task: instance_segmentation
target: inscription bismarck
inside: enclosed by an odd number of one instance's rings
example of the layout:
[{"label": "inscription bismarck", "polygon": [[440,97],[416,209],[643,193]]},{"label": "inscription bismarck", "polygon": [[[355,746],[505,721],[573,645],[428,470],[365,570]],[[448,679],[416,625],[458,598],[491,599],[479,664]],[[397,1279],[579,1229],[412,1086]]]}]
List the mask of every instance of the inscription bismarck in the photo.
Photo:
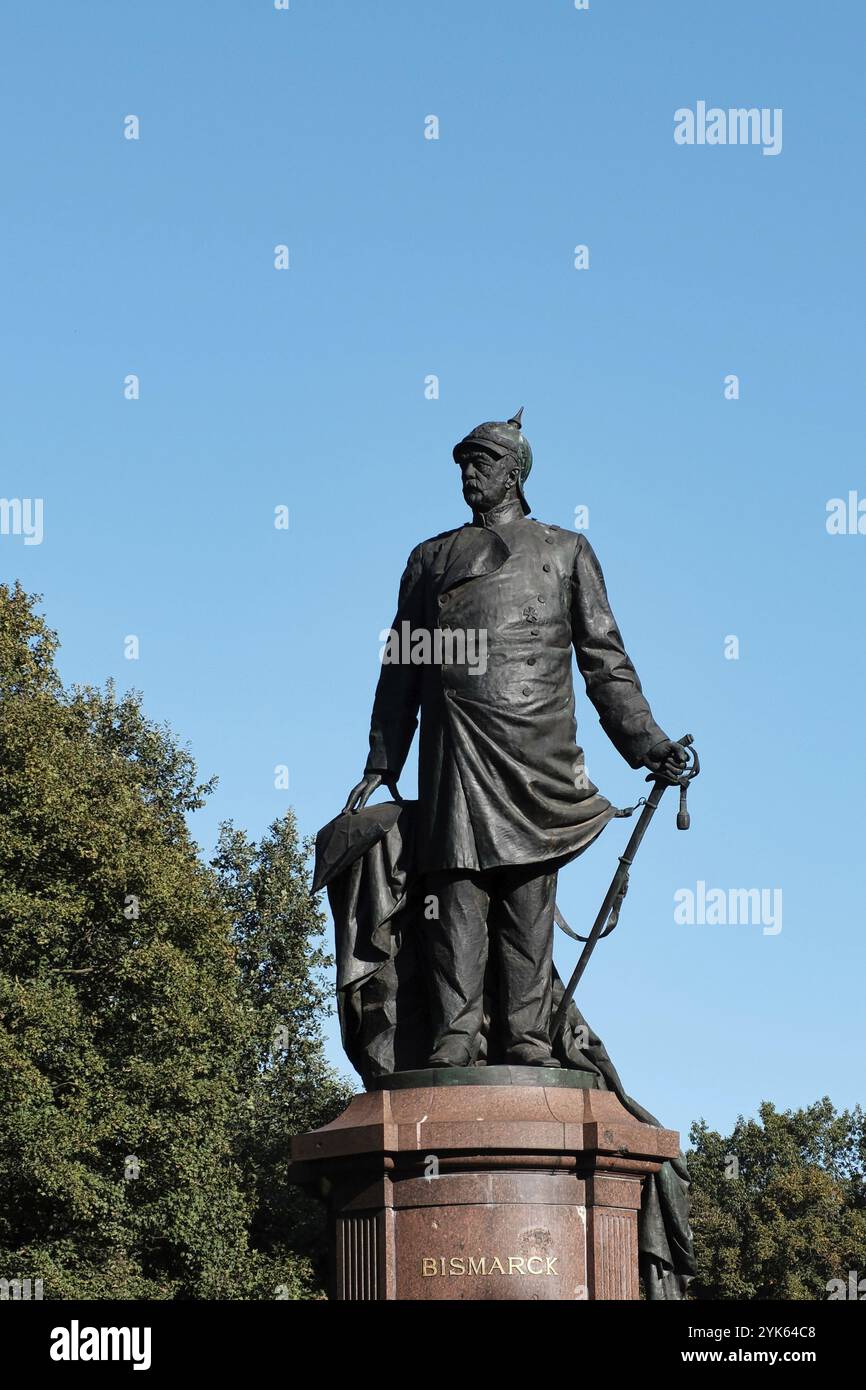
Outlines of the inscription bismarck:
[{"label": "inscription bismarck", "polygon": [[520,1257],[481,1257],[421,1257],[421,1273],[423,1277],[444,1277],[470,1275],[480,1276],[497,1275],[560,1275],[556,1266],[559,1257],[542,1256]]}]

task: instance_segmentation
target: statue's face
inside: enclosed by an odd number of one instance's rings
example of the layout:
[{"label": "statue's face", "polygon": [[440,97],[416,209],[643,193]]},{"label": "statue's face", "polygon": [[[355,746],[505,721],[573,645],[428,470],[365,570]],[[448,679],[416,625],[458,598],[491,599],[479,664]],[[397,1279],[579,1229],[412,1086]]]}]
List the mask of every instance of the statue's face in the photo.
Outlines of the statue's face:
[{"label": "statue's face", "polygon": [[479,445],[461,457],[459,465],[461,470],[463,495],[467,503],[474,511],[487,512],[500,505],[516,489],[517,471],[511,456],[497,457]]}]

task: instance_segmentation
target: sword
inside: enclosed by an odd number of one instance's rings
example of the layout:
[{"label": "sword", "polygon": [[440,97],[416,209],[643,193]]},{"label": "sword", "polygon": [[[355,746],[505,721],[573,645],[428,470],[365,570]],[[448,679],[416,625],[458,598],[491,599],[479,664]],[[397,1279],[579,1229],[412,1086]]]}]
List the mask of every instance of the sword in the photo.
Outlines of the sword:
[{"label": "sword", "polygon": [[[642,840],[668,785],[677,785],[681,789],[677,818],[677,829],[688,830],[690,823],[687,801],[688,784],[700,773],[700,764],[692,735],[686,735],[677,741],[684,749],[689,750],[689,762],[681,775],[673,783],[656,778],[652,773],[646,780],[655,782],[653,788],[643,805],[643,809],[622,856],[589,935],[585,939],[585,945],[554,1016],[550,1031],[551,1043],[555,1041],[566,1020],[568,1008],[597,943],[603,936],[608,935],[616,924],[623,898],[627,889],[629,872]],[[607,924],[613,913],[613,920]]]}]

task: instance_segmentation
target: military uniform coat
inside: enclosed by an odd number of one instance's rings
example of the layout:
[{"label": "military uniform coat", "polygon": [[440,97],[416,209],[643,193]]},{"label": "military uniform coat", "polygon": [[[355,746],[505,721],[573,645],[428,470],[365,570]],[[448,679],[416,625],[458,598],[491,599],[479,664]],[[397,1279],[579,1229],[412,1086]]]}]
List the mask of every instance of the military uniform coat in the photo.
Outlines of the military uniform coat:
[{"label": "military uniform coat", "polygon": [[480,870],[574,858],[596,837],[615,811],[587,778],[582,749],[577,745],[571,650],[606,733],[631,766],[640,767],[649,748],[667,736],[654,720],[610,608],[601,569],[586,536],[534,521],[514,501],[472,523],[423,542],[412,551],[402,577],[394,633],[442,630],[486,632],[486,664],[451,661],[421,665],[405,661],[383,663],[374,702],[367,770],[400,776],[420,715],[418,869],[424,872],[446,869]]}]

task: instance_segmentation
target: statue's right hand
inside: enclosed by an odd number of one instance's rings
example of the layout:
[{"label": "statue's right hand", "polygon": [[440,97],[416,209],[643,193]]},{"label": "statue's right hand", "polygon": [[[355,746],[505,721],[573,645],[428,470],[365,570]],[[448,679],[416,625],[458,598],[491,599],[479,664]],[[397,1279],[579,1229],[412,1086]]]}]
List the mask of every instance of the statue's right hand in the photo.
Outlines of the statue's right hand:
[{"label": "statue's right hand", "polygon": [[342,813],[356,812],[363,808],[375,790],[383,784],[388,787],[396,801],[401,802],[397,787],[396,779],[385,773],[372,772],[364,775],[361,781],[353,787],[349,794]]}]

